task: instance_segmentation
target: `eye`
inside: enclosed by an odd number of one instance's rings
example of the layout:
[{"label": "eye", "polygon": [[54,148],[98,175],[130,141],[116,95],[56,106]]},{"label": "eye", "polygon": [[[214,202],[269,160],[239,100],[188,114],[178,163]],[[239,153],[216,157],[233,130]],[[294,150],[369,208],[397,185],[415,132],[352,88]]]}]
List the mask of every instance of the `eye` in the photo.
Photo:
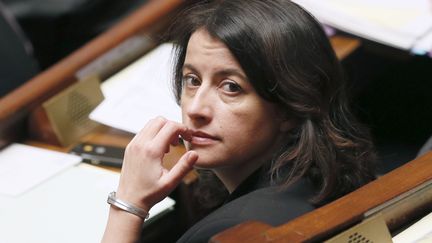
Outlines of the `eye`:
[{"label": "eye", "polygon": [[242,89],[236,82],[230,81],[226,81],[221,84],[221,89],[225,92],[233,94],[234,93],[238,93],[242,91]]},{"label": "eye", "polygon": [[183,85],[189,87],[193,87],[198,86],[202,83],[200,81],[196,76],[192,75],[185,75],[183,78]]}]

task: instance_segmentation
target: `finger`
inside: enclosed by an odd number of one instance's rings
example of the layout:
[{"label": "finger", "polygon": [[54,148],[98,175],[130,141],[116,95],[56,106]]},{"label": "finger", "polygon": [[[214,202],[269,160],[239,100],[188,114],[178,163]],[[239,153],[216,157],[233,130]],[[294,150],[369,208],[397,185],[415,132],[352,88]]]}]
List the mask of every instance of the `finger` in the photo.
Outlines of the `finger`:
[{"label": "finger", "polygon": [[184,144],[184,141],[191,141],[191,130],[188,129],[186,132],[181,132],[181,134],[177,137],[173,138],[173,139],[170,144],[173,146],[178,146],[180,144]]},{"label": "finger", "polygon": [[187,141],[191,141],[192,137],[192,131],[191,129],[187,129],[187,130],[181,133],[180,134],[180,138]]},{"label": "finger", "polygon": [[185,132],[188,130],[186,126],[180,123],[169,121],[160,129],[160,130],[158,134],[156,135],[152,141],[152,143],[160,145],[162,150],[166,151],[175,138],[177,141],[180,134]]},{"label": "finger", "polygon": [[167,146],[167,147],[164,153],[166,154],[170,152],[170,146]]},{"label": "finger", "polygon": [[162,128],[168,121],[168,120],[160,116],[150,120],[138,134],[136,134],[136,135],[132,141],[138,142],[140,144],[143,142],[153,139],[159,132]]},{"label": "finger", "polygon": [[177,146],[179,143],[179,138],[177,137],[178,138],[174,137],[172,141],[171,140],[170,145],[175,146]]},{"label": "finger", "polygon": [[169,185],[169,189],[170,191],[174,189],[181,181],[186,175],[188,173],[193,169],[193,166],[196,162],[198,158],[198,154],[194,151],[188,151],[188,152],[184,154],[170,171],[161,178],[163,184]]}]

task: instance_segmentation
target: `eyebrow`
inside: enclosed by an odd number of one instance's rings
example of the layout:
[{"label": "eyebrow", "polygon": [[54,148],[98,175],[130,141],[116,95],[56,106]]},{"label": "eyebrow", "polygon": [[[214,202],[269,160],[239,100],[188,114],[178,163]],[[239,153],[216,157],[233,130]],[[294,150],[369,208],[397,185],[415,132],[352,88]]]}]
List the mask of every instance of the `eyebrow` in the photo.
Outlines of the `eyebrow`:
[{"label": "eyebrow", "polygon": [[[224,69],[218,70],[216,73],[216,75],[221,76],[225,76],[234,75],[239,77],[246,81],[248,81],[248,79],[239,69],[233,68],[226,68]],[[199,73],[197,69],[191,64],[187,64],[187,63],[183,65],[183,69],[186,68],[191,70],[196,73]]]}]

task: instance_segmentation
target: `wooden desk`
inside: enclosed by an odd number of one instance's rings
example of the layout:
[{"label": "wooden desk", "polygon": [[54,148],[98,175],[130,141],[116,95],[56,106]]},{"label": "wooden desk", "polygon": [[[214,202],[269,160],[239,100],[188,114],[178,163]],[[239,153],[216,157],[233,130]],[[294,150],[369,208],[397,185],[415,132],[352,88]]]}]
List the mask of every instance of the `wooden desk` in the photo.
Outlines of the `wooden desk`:
[{"label": "wooden desk", "polygon": [[30,113],[34,111],[40,104],[68,86],[77,80],[76,76],[77,72],[93,61],[128,39],[136,35],[141,34],[157,39],[162,30],[166,28],[175,12],[185,6],[185,1],[179,0],[159,0],[155,1],[150,1],[142,7],[109,30],[96,38],[59,62],[28,81],[17,89],[0,99],[0,148],[11,142],[24,139],[29,136],[28,130],[29,124],[28,118]]},{"label": "wooden desk", "polygon": [[343,60],[351,54],[360,47],[361,43],[360,40],[350,37],[343,36],[339,35],[335,35],[330,38],[330,41],[339,60]]}]

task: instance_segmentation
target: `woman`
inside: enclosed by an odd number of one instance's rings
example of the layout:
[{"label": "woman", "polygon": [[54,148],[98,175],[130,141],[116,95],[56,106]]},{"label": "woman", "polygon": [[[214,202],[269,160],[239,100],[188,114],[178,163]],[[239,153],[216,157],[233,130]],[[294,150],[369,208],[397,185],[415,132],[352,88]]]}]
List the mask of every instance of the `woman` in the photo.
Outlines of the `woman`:
[{"label": "woman", "polygon": [[[286,0],[262,1],[227,0],[212,2],[201,2],[188,10],[175,26],[177,42],[177,61],[175,69],[175,91],[182,110],[182,125],[159,117],[152,120],[135,137],[127,147],[118,190],[116,197],[141,209],[146,212],[169,193],[193,167],[210,171],[219,179],[228,193],[224,200],[223,205],[194,226],[181,238],[179,242],[203,242],[222,230],[247,220],[258,220],[274,225],[280,224],[311,210],[317,205],[327,202],[355,189],[373,179],[371,144],[365,131],[355,120],[348,109],[344,85],[339,64],[324,32],[314,18],[295,4]],[[139,235],[143,219],[114,206],[111,210],[103,242],[133,242]],[[165,170],[160,163],[170,144],[175,144],[179,136],[184,139],[187,151],[171,171]]]}]

